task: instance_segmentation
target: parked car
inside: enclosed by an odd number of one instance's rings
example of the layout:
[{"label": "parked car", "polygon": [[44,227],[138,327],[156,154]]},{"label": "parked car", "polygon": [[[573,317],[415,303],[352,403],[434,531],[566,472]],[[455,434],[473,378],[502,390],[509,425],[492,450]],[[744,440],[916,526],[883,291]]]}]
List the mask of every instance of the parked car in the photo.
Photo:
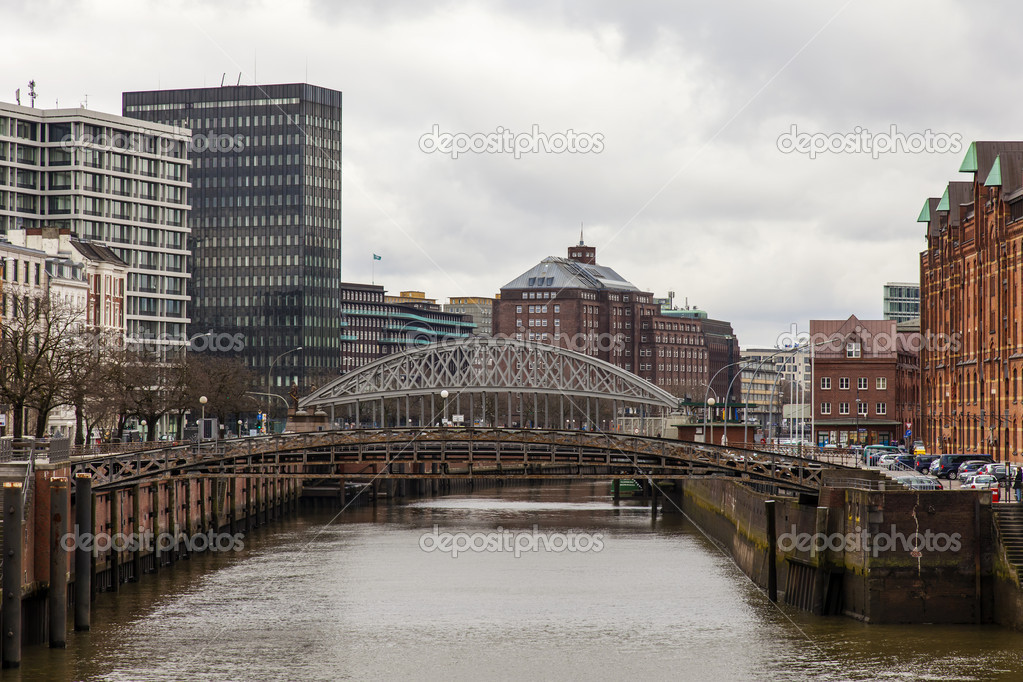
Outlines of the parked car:
[{"label": "parked car", "polygon": [[928,476],[910,475],[902,476],[895,478],[898,482],[913,490],[939,490],[943,489],[941,483],[933,478]]},{"label": "parked car", "polygon": [[914,467],[919,473],[927,474],[931,464],[934,460],[938,459],[938,455],[916,455],[914,463]]},{"label": "parked car", "polygon": [[965,489],[977,489],[988,490],[998,488],[998,481],[994,476],[985,474],[973,476],[969,483],[962,486]]},{"label": "parked car", "polygon": [[980,467],[977,471],[978,474],[982,474],[993,475],[999,482],[1003,482],[1007,480],[1009,476],[1009,473],[1006,465],[1001,463],[989,463]]},{"label": "parked car", "polygon": [[940,478],[957,479],[959,474],[958,471],[960,465],[964,462],[972,460],[977,461],[984,461],[984,463],[989,463],[993,460],[991,455],[976,454],[946,454],[940,456],[932,462],[929,473]]},{"label": "parked car", "polygon": [[876,461],[876,465],[880,468],[889,468],[892,462],[896,460],[900,455],[897,453],[883,453]]},{"label": "parked car", "polygon": [[969,460],[962,462],[958,468],[958,474],[961,479],[964,475],[981,473],[980,469],[990,463],[990,460]]},{"label": "parked car", "polygon": [[900,471],[911,471],[915,470],[915,456],[910,454],[900,454],[902,455],[897,455],[888,463],[887,468],[891,470]]},{"label": "parked car", "polygon": [[896,446],[876,445],[869,445],[864,448],[863,453],[863,462],[869,466],[878,465],[878,459],[884,454],[891,454],[896,455],[901,453]]}]

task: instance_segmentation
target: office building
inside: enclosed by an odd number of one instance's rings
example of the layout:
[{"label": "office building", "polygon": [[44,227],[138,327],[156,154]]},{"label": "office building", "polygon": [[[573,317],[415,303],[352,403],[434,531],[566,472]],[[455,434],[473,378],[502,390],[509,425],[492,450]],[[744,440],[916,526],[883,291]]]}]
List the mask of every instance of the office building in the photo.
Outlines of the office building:
[{"label": "office building", "polygon": [[494,305],[494,334],[525,341],[537,341],[571,349],[611,363],[644,378],[685,401],[703,403],[707,392],[723,407],[726,401],[733,412],[740,407],[741,382],[735,381],[738,371],[739,347],[730,323],[711,319],[703,311],[691,310],[664,311],[651,292],[644,292],[609,267],[596,264],[596,249],[581,242],[568,248],[567,257],[548,257],[503,286]]},{"label": "office building", "polygon": [[920,285],[915,283],[888,282],[883,287],[883,320],[894,320],[898,322],[909,322],[920,317]]},{"label": "office building", "polygon": [[283,395],[297,382],[301,392],[336,375],[341,368],[341,328],[340,310],[342,94],[336,91],[303,83],[124,92],[122,100],[123,114],[192,130],[193,186],[191,195],[193,334],[244,335],[244,348],[236,354],[253,371],[267,390]]},{"label": "office building", "polygon": [[340,351],[341,373],[350,371],[379,358],[404,349],[417,347],[444,340],[469,338],[475,327],[470,315],[445,312],[437,305],[416,299],[415,303],[388,303],[383,285],[349,283],[340,283],[342,333]]},{"label": "office building", "polygon": [[448,304],[443,305],[444,312],[469,315],[476,326],[473,334],[480,336],[491,336],[493,331],[493,311],[495,299],[484,297],[451,297]]}]

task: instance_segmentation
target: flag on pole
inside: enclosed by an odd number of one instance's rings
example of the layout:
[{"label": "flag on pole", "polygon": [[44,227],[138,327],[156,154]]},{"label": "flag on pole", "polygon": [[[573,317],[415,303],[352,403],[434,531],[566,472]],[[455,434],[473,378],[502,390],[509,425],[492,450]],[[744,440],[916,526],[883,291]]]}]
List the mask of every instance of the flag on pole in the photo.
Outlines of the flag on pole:
[{"label": "flag on pole", "polygon": [[382,260],[382,257],[376,254],[373,254],[373,260],[377,261]]}]

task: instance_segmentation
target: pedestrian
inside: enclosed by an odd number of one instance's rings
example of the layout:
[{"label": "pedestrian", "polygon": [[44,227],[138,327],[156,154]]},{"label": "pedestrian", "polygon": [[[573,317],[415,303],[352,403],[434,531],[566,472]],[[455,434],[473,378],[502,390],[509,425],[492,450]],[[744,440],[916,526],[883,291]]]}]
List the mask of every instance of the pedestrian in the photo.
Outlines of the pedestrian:
[{"label": "pedestrian", "polygon": [[1015,473],[1012,478],[1012,486],[1014,491],[1015,501],[1019,502],[1023,501],[1023,467],[1016,467]]}]

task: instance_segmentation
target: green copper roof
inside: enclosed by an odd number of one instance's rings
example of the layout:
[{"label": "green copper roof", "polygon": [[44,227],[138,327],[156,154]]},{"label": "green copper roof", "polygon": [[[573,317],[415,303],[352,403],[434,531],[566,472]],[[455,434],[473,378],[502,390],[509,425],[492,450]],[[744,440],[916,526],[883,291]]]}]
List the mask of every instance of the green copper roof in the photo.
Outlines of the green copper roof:
[{"label": "green copper roof", "polygon": [[929,204],[930,199],[926,199],[924,204],[920,213],[916,222],[929,223],[931,218]]},{"label": "green copper roof", "polygon": [[938,211],[950,211],[950,207],[949,192],[948,186],[946,186],[945,190],[942,196],[936,209]]},{"label": "green copper roof", "polygon": [[976,144],[975,142],[971,142],[964,159],[960,167],[960,172],[975,172],[978,170],[977,159]]},{"label": "green copper roof", "polygon": [[1000,162],[1000,156],[997,156],[994,162],[985,182],[985,186],[991,187],[992,186],[996,186],[1000,187],[1002,184]]}]

